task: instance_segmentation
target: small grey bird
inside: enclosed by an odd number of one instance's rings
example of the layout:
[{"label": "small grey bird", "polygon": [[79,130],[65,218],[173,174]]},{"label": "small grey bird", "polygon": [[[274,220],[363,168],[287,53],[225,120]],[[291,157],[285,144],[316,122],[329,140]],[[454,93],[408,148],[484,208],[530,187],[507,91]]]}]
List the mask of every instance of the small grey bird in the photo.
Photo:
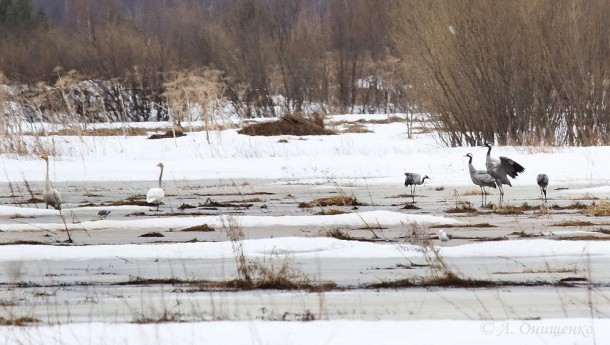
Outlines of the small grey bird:
[{"label": "small grey bird", "polygon": [[509,176],[514,179],[520,173],[524,172],[525,168],[513,160],[509,158],[501,156],[498,158],[492,158],[490,154],[492,147],[490,143],[485,143],[484,146],[488,147],[486,162],[487,173],[493,177],[500,192],[500,204],[503,200],[504,194],[502,185],[508,185],[512,187],[512,185],[508,177]]},{"label": "small grey bird", "polygon": [[486,205],[485,204],[487,193],[484,187],[489,187],[496,188],[496,184],[495,180],[492,176],[488,174],[486,170],[476,170],[472,164],[473,156],[470,152],[464,157],[469,157],[469,161],[468,163],[469,167],[469,171],[471,179],[474,184],[479,186],[481,190],[482,206]]},{"label": "small grey bird", "polygon": [[405,181],[404,183],[406,187],[412,186],[411,187],[411,194],[413,202],[414,202],[414,197],[415,189],[416,185],[422,185],[425,179],[431,179],[426,175],[422,178],[420,174],[418,174],[406,172],[405,175]]},{"label": "small grey bird", "polygon": [[102,220],[106,219],[106,217],[112,212],[109,210],[101,210],[97,212],[96,216],[96,220]]},{"label": "small grey bird", "polygon": [[538,174],[537,177],[537,183],[541,190],[541,195],[545,196],[544,197],[544,201],[545,203],[547,202],[547,198],[546,187],[547,187],[549,182],[549,178],[547,174]]}]

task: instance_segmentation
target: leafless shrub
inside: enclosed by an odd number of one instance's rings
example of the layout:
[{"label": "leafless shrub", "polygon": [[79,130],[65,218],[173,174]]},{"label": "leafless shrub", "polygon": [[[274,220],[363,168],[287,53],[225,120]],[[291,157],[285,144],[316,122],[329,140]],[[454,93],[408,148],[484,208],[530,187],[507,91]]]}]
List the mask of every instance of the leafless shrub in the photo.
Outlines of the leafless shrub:
[{"label": "leafless shrub", "polygon": [[165,98],[169,107],[173,125],[172,130],[181,129],[183,121],[187,120],[194,121],[193,114],[195,112],[199,113],[204,125],[204,129],[208,143],[210,142],[209,131],[219,124],[218,118],[219,102],[222,96],[224,90],[220,75],[220,71],[206,68],[184,71],[176,71],[170,72],[165,83],[163,83],[164,91],[161,96]]},{"label": "leafless shrub", "polygon": [[448,145],[479,145],[486,141],[504,144],[539,145],[594,145],[607,144],[609,140],[607,135],[610,124],[610,112],[605,104],[610,87],[605,73],[610,63],[604,57],[610,53],[610,46],[604,43],[610,32],[602,14],[610,10],[608,2],[583,3],[575,2],[552,3],[548,2],[506,2],[499,5],[485,1],[463,2],[435,2],[435,6],[421,6],[421,2],[401,2],[397,16],[406,19],[397,23],[401,29],[396,37],[398,47],[407,55],[411,52],[422,72],[424,96],[421,100],[434,115],[435,123],[441,134],[441,139]]}]

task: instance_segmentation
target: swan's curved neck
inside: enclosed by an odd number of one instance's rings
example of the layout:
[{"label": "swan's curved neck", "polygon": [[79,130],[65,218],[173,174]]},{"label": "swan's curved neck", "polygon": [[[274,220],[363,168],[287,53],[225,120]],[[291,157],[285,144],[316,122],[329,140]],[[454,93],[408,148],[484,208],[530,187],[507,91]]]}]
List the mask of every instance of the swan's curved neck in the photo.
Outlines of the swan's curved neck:
[{"label": "swan's curved neck", "polygon": [[162,166],[161,165],[160,170],[161,168],[158,182],[159,188],[162,188],[162,179],[163,171],[164,167]]},{"label": "swan's curved neck", "polygon": [[46,187],[50,189],[50,185],[49,172],[49,162],[47,158],[46,161]]}]

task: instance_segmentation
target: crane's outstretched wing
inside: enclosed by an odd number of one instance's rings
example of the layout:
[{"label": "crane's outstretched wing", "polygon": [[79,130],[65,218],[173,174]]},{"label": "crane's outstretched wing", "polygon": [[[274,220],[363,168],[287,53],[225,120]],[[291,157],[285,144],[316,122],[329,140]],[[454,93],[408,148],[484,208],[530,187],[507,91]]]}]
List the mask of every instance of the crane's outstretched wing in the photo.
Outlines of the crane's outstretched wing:
[{"label": "crane's outstretched wing", "polygon": [[512,178],[516,178],[518,174],[524,172],[525,168],[513,160],[509,158],[501,156],[500,159],[500,164],[503,169],[506,173],[506,174]]}]

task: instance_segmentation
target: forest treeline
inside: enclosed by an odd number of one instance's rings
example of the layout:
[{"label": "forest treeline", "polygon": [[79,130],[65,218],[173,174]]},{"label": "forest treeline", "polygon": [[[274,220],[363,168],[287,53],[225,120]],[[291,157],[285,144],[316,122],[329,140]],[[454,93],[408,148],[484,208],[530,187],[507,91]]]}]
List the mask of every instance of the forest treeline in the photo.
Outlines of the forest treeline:
[{"label": "forest treeline", "polygon": [[112,119],[137,121],[166,120],[171,114],[186,113],[190,102],[201,103],[223,98],[243,116],[276,116],[291,112],[308,111],[312,104],[330,113],[351,112],[429,112],[446,145],[477,145],[489,140],[499,144],[590,145],[610,144],[610,110],[608,106],[610,54],[610,2],[603,0],[517,0],[501,2],[487,0],[131,0],[0,0],[0,69],[7,84],[19,85],[19,92],[31,118],[49,117],[55,112],[72,113],[89,121]]}]

